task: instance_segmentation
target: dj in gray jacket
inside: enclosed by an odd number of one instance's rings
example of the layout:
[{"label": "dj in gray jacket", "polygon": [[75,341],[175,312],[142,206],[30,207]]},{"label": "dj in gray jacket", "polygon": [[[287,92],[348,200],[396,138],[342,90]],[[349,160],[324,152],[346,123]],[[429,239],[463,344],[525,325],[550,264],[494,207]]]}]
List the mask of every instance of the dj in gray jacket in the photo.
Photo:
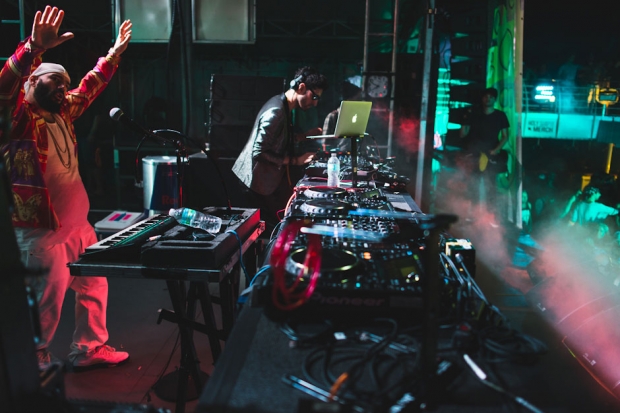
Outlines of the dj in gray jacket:
[{"label": "dj in gray jacket", "polygon": [[316,106],[323,92],[327,87],[327,79],[315,69],[308,67],[302,67],[295,72],[295,77],[290,84],[291,88],[284,94],[274,96],[264,104],[257,116],[249,139],[233,167],[233,172],[248,189],[248,196],[250,204],[261,209],[261,218],[273,227],[279,220],[277,212],[285,208],[287,202],[292,193],[293,182],[289,182],[288,165],[304,165],[312,159],[313,152],[295,154],[293,150],[295,139],[303,139],[309,135],[321,135],[321,128],[316,128],[302,135],[294,136],[291,118],[293,109],[306,110]]}]

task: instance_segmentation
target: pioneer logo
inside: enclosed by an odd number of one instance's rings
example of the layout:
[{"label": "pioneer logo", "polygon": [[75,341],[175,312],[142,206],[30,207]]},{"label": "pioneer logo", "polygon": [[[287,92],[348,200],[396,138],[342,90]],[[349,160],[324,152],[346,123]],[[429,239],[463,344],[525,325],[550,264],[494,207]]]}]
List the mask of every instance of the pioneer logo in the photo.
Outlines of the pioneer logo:
[{"label": "pioneer logo", "polygon": [[386,305],[386,300],[384,299],[361,297],[344,297],[336,295],[326,295],[316,292],[311,297],[312,301],[318,304],[327,305],[347,306],[364,307],[380,307]]}]

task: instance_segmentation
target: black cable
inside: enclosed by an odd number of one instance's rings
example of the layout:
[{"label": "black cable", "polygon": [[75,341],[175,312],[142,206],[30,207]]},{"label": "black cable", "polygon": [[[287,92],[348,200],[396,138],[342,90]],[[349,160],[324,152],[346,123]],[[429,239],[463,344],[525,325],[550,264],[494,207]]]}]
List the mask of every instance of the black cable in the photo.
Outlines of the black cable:
[{"label": "black cable", "polygon": [[172,358],[176,351],[179,345],[180,339],[180,331],[179,331],[175,340],[175,344],[174,344],[171,352],[166,362],[157,377],[154,383],[148,388],[146,392],[140,400],[140,403],[146,399],[147,403],[151,402],[150,392],[154,390],[155,385],[161,380],[169,366],[171,362]]},{"label": "black cable", "polygon": [[[498,365],[494,363],[488,363],[484,360],[479,360],[478,362],[481,367],[483,367],[489,378],[491,380],[495,383],[497,383],[500,387],[505,389],[509,387],[505,380],[499,375],[497,373],[493,367]],[[499,393],[503,400],[510,411],[516,412],[520,411],[516,404],[512,403],[512,399],[509,395],[504,393]]]},{"label": "black cable", "polygon": [[[166,362],[158,375],[156,380],[149,388],[140,401],[141,402],[146,398],[148,403],[151,401],[150,392],[155,390],[153,389],[157,384],[163,377],[171,362],[173,356],[177,350],[180,344],[180,335],[181,333],[179,329],[176,337],[175,342],[168,358]],[[200,310],[194,319],[196,319],[202,315],[202,310]]]},{"label": "black cable", "polygon": [[343,383],[343,394],[348,389],[353,387],[355,385],[356,381],[360,379],[362,370],[361,367],[380,351],[385,348],[396,335],[398,328],[398,323],[392,319],[376,319],[373,321],[379,321],[383,322],[386,321],[392,324],[392,331],[378,342],[373,344],[371,347],[364,352],[364,356],[352,365],[346,372],[348,375],[348,380]]},{"label": "black cable", "polygon": [[542,411],[524,399],[511,393],[504,388],[494,383],[487,379],[487,375],[473,360],[468,354],[463,354],[464,363],[461,363],[468,367],[473,374],[480,380],[480,382],[502,395],[508,397],[508,399],[534,413],[542,413]]},{"label": "black cable", "polygon": [[302,335],[290,324],[290,320],[288,320],[279,324],[279,329],[293,342],[295,348],[303,348],[314,345],[321,344],[329,344],[333,339],[333,326],[329,320],[322,320],[326,327],[317,333]]},{"label": "black cable", "polygon": [[498,326],[488,327],[478,332],[479,342],[480,347],[483,351],[483,355],[486,361],[493,362],[529,360],[535,356],[542,355],[548,351],[547,346],[541,341],[533,337],[520,333],[515,330]]},{"label": "black cable", "polygon": [[246,280],[246,285],[250,286],[249,285],[251,281],[249,274],[247,270],[243,261],[243,245],[240,237],[236,231],[232,230],[227,230],[226,233],[232,233],[236,238],[238,242],[239,254],[240,254],[239,259],[239,263],[244,273]]},{"label": "black cable", "polygon": [[135,156],[135,182],[137,185],[142,184],[143,186],[143,181],[139,179],[139,162],[140,158],[139,156],[141,147],[145,141],[147,137],[148,136],[143,136],[138,145],[136,149]]}]

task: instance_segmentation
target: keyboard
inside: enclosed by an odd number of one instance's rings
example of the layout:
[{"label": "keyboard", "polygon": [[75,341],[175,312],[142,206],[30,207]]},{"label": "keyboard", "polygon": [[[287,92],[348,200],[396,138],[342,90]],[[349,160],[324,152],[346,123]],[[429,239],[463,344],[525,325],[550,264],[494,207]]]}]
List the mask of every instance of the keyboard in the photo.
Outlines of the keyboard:
[{"label": "keyboard", "polygon": [[133,261],[137,263],[140,261],[140,253],[142,245],[149,241],[152,237],[163,234],[164,232],[178,224],[175,218],[163,214],[161,215],[155,215],[132,225],[88,247],[80,257],[86,260],[99,261],[117,261],[122,262]]}]

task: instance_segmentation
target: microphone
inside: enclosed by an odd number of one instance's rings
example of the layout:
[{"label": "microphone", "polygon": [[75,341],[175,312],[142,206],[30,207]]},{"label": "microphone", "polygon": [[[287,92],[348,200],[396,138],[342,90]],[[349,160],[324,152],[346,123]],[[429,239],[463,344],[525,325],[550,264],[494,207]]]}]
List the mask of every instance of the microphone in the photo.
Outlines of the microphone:
[{"label": "microphone", "polygon": [[167,139],[163,137],[159,136],[152,132],[143,128],[137,123],[126,115],[124,113],[120,108],[116,107],[111,109],[109,114],[111,119],[119,122],[125,126],[129,129],[139,134],[150,138],[163,145],[171,145],[177,146],[178,142],[173,140]]}]

